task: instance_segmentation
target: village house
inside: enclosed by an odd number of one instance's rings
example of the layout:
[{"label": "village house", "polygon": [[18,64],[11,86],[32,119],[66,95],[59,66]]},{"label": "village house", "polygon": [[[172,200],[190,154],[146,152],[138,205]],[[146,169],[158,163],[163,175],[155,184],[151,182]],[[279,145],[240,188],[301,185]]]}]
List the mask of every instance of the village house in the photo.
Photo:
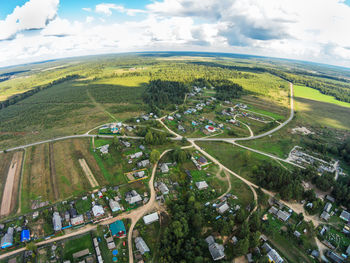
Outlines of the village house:
[{"label": "village house", "polygon": [[94,217],[99,217],[104,215],[104,210],[102,206],[100,205],[94,205],[92,208],[92,210]]},{"label": "village house", "polygon": [[6,234],[2,237],[1,242],[1,248],[3,249],[9,247],[13,245],[13,237],[14,229],[13,227],[9,227],[7,230]]},{"label": "village house", "polygon": [[148,159],[146,160],[145,160],[138,162],[137,166],[140,168],[142,168],[146,167],[150,165],[150,161]]},{"label": "village house", "polygon": [[126,193],[126,199],[125,197],[126,203],[127,201],[130,205],[133,204],[137,203],[141,201],[142,201],[142,197],[134,190],[131,191]]},{"label": "village house", "polygon": [[204,240],[206,241],[208,245],[209,251],[214,261],[215,261],[225,258],[224,249],[223,245],[221,245],[215,242],[214,237],[210,235]]},{"label": "village house", "polygon": [[326,221],[328,221],[330,218],[330,214],[325,211],[323,211],[320,216],[320,218]]},{"label": "village house", "polygon": [[278,211],[278,209],[274,206],[273,206],[267,211],[270,213],[274,215],[277,215]]},{"label": "village house", "polygon": [[60,231],[62,229],[62,225],[61,218],[58,212],[54,212],[53,215],[53,227],[54,231]]},{"label": "village house", "polygon": [[99,149],[102,154],[108,154],[109,150],[109,144],[105,144],[107,145],[104,145],[96,148]]},{"label": "village house", "polygon": [[122,220],[118,220],[113,223],[109,225],[109,228],[112,236],[114,237],[121,238],[126,237],[126,230],[124,224]]},{"label": "village house", "polygon": [[143,152],[141,151],[130,155],[130,158],[133,159],[137,159],[143,156]]},{"label": "village house", "polygon": [[181,125],[178,125],[178,130],[182,132],[185,132],[185,128]]},{"label": "village house", "polygon": [[327,202],[324,208],[324,212],[325,210],[328,214],[329,213],[332,207],[332,204],[329,202]]},{"label": "village house", "polygon": [[160,190],[163,195],[165,195],[169,194],[169,190],[167,186],[162,182],[161,181],[158,185],[158,189]]},{"label": "village house", "polygon": [[146,225],[150,224],[159,220],[158,214],[159,213],[155,212],[154,213],[147,215],[143,217],[144,222]]},{"label": "village house", "polygon": [[350,220],[350,213],[345,210],[343,210],[340,216],[340,218],[346,221],[347,222],[349,222]]},{"label": "village house", "polygon": [[134,177],[139,178],[143,178],[145,175],[145,171],[139,171],[134,173]]},{"label": "village house", "polygon": [[201,182],[196,182],[195,184],[199,191],[200,190],[207,189],[208,188],[208,184],[204,181],[199,181]]},{"label": "village house", "polygon": [[220,204],[216,207],[216,211],[221,214],[225,213],[226,211],[230,209],[229,204],[228,206],[227,202],[224,202]]},{"label": "village house", "polygon": [[131,146],[130,142],[126,141],[124,141],[124,140],[120,142],[127,148],[131,147]]},{"label": "village house", "polygon": [[31,241],[30,240],[30,233],[29,229],[23,229],[21,233],[20,241],[23,242]]},{"label": "village house", "polygon": [[270,262],[278,263],[282,263],[283,261],[283,260],[276,250],[272,249],[267,253],[268,259],[269,257]]},{"label": "village house", "polygon": [[142,255],[146,253],[146,252],[150,252],[150,250],[146,243],[145,242],[142,238],[143,237],[136,237],[135,240],[135,245],[137,249]]},{"label": "village house", "polygon": [[344,262],[344,258],[335,252],[330,250],[328,250],[326,254],[328,258],[329,257],[332,261],[332,262],[339,263],[340,263]]},{"label": "village house", "polygon": [[205,128],[207,132],[212,133],[216,131],[215,127],[214,127],[210,125],[206,125]]},{"label": "village house", "polygon": [[208,161],[207,160],[204,156],[200,156],[198,159],[198,163],[202,166],[204,166],[208,164]]},{"label": "village house", "polygon": [[284,222],[288,221],[288,220],[290,217],[292,215],[287,212],[280,210],[279,210],[277,214],[277,218],[283,221]]},{"label": "village house", "polygon": [[164,173],[168,173],[169,172],[169,168],[167,164],[166,163],[162,163],[162,165],[160,167],[161,172]]},{"label": "village house", "polygon": [[110,210],[111,208],[112,212],[116,212],[120,210],[121,210],[120,204],[116,201],[112,199],[110,199],[109,202]]},{"label": "village house", "polygon": [[84,219],[83,215],[79,215],[73,218],[71,218],[71,225],[76,226],[74,225],[79,225],[84,223]]}]

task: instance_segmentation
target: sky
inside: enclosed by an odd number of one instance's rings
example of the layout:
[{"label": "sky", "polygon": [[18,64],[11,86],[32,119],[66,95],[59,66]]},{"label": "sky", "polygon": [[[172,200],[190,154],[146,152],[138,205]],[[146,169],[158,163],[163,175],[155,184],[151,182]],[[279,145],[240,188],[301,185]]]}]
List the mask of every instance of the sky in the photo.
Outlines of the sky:
[{"label": "sky", "polygon": [[51,59],[86,55],[140,51],[195,51],[237,53],[303,60],[350,67],[350,0],[146,0],[1,0],[0,9],[0,67]]}]

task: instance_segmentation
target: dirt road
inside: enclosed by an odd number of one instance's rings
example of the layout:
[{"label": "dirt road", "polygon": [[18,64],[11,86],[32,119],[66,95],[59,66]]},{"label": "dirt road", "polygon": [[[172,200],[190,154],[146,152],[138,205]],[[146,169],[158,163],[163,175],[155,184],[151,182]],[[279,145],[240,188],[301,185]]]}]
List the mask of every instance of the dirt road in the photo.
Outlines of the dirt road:
[{"label": "dirt road", "polygon": [[18,192],[18,188],[21,170],[22,164],[23,152],[16,152],[13,157],[9,168],[5,185],[3,193],[0,211],[0,216],[5,216],[9,215],[14,208],[15,205],[17,200]]},{"label": "dirt road", "polygon": [[99,185],[91,171],[88,165],[87,164],[85,159],[79,159],[79,162],[88,180],[89,181],[92,188],[98,187]]}]

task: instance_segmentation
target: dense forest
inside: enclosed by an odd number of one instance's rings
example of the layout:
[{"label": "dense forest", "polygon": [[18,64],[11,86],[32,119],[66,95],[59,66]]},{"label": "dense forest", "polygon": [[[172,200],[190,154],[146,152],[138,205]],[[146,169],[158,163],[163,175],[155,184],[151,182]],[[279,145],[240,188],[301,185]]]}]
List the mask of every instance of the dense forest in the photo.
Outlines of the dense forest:
[{"label": "dense forest", "polygon": [[196,202],[195,197],[188,193],[188,194],[181,198],[168,204],[168,210],[172,220],[164,230],[160,240],[160,258],[159,262],[167,263],[176,262],[211,262],[211,261],[207,245],[204,240],[200,238],[200,234],[202,225],[203,224],[202,207],[200,203]]},{"label": "dense forest", "polygon": [[183,82],[173,81],[168,81],[157,79],[159,80],[151,80],[148,85],[143,95],[144,102],[151,106],[151,108],[155,106],[159,108],[163,109],[172,104],[176,104],[178,105],[183,103],[186,94],[189,90],[187,86]]},{"label": "dense forest", "polygon": [[334,174],[324,174],[320,176],[313,166],[303,170],[296,169],[292,172],[291,172],[278,166],[273,165],[268,162],[254,168],[253,173],[258,180],[258,185],[269,190],[277,192],[282,199],[287,200],[295,199],[299,201],[305,199],[314,204],[314,207],[312,213],[317,212],[317,208],[321,207],[324,204],[318,199],[313,191],[304,191],[302,185],[302,181],[311,181],[319,190],[326,191],[332,188],[332,194],[338,203],[343,205],[350,209],[350,177],[339,177],[337,181],[334,180]]},{"label": "dense forest", "polygon": [[212,80],[210,81],[212,85],[213,86],[214,86],[216,91],[216,95],[215,95],[218,100],[220,100],[224,101],[233,99],[238,98],[241,96],[243,89],[241,85],[231,82],[233,81],[225,80]]},{"label": "dense forest", "polygon": [[80,78],[82,76],[75,74],[71,75],[66,76],[53,81],[47,84],[35,87],[25,92],[11,96],[11,97],[4,101],[0,102],[0,110],[16,103],[26,98],[31,96],[36,93],[43,90],[54,86],[54,85],[62,83],[66,81]]},{"label": "dense forest", "polygon": [[269,162],[267,162],[253,169],[253,173],[256,177],[260,186],[269,190],[272,190],[279,193],[280,197],[285,200],[289,200],[293,199],[297,200],[301,200],[303,196],[303,188],[301,184],[302,179],[306,180],[298,170],[291,172],[279,166],[276,166]]}]

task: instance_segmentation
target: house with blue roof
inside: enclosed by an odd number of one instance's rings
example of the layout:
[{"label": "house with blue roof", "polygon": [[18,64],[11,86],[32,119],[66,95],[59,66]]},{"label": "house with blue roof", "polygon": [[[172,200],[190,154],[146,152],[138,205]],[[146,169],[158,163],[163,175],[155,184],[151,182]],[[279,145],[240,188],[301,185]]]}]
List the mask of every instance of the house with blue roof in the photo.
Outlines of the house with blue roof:
[{"label": "house with blue roof", "polygon": [[125,226],[122,220],[118,220],[113,223],[109,225],[109,228],[111,233],[113,237],[121,238],[126,237],[126,231]]},{"label": "house with blue roof", "polygon": [[23,231],[22,229],[20,240],[21,242],[25,242],[30,241],[30,231],[28,229],[24,229]]}]

